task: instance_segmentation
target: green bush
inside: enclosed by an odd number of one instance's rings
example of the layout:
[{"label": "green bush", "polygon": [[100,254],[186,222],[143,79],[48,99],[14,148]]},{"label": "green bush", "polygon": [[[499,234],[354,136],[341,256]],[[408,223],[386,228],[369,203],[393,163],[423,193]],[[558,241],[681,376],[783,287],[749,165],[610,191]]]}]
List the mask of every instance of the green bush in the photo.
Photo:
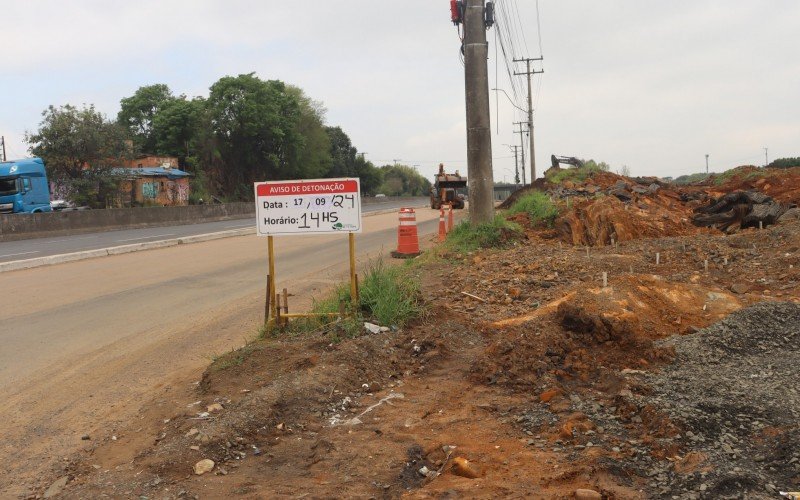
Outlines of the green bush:
[{"label": "green bush", "polygon": [[519,226],[507,220],[501,215],[496,215],[492,222],[472,226],[468,221],[457,224],[447,236],[446,245],[450,250],[461,252],[470,252],[482,248],[495,248],[504,247],[521,235]]},{"label": "green bush", "polygon": [[513,204],[509,210],[509,214],[527,213],[531,223],[543,223],[552,228],[554,223],[558,215],[558,210],[546,194],[539,191],[535,191],[520,198]]}]

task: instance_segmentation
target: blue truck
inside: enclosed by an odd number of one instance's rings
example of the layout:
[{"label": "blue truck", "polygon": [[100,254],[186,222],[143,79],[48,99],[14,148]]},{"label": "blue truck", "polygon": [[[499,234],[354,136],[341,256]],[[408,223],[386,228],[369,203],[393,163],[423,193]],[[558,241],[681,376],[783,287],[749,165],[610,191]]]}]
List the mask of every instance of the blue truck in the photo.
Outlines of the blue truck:
[{"label": "blue truck", "polygon": [[0,214],[11,213],[27,213],[48,212],[52,210],[50,202],[50,192],[44,162],[40,157],[20,160],[0,162]]}]

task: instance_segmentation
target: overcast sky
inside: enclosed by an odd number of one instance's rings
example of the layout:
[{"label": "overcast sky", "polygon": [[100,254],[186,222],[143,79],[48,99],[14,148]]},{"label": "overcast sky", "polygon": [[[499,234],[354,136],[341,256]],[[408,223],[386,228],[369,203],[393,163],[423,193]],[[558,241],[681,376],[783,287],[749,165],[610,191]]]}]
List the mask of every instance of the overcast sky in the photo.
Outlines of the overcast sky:
[{"label": "overcast sky", "polygon": [[[327,123],[341,126],[367,158],[379,165],[397,160],[417,167],[430,177],[440,161],[466,172],[464,85],[457,30],[450,22],[448,0],[381,1],[377,0],[209,1],[72,1],[0,0],[0,18],[3,24],[0,89],[0,135],[6,135],[10,158],[28,155],[23,132],[36,129],[47,105],[92,103],[111,118],[117,114],[120,100],[144,85],[166,82],[176,94],[207,95],[209,86],[222,76],[253,72],[263,79],[280,79],[300,87],[327,107]],[[510,12],[519,12],[515,56],[538,57],[541,34],[544,75],[534,78],[536,158],[539,174],[548,166],[551,153],[607,161],[615,170],[626,164],[634,175],[674,176],[704,170],[705,154],[709,153],[712,172],[743,164],[763,164],[765,146],[771,158],[800,155],[800,3],[796,0],[669,0],[539,0],[541,33],[537,31],[536,0],[500,0]],[[492,97],[492,134],[495,180],[513,179],[514,160],[505,144],[520,143],[511,123],[522,118],[503,95]],[[495,29],[488,30],[490,87],[495,87]],[[499,61],[499,86],[512,93],[503,61]]]}]

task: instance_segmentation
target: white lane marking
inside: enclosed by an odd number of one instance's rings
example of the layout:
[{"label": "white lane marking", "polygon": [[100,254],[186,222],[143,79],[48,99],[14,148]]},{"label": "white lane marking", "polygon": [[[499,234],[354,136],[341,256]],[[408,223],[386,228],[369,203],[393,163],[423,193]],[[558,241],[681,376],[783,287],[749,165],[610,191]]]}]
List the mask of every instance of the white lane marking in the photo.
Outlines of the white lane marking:
[{"label": "white lane marking", "polygon": [[115,240],[119,242],[133,241],[149,239],[162,237],[169,236],[173,236],[177,234],[175,233],[166,233],[168,234],[155,235],[147,237],[144,237],[127,239]]},{"label": "white lane marking", "polygon": [[10,254],[0,255],[0,258],[4,257],[8,257],[15,256],[31,254],[36,253],[41,253],[38,251],[31,251],[27,252],[17,253]]}]

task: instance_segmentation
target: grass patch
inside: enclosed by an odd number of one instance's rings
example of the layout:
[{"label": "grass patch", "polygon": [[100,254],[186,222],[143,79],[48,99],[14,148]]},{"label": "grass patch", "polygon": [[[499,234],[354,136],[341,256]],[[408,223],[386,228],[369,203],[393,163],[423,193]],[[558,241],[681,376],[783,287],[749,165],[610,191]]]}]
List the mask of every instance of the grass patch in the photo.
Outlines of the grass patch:
[{"label": "grass patch", "polygon": [[592,161],[588,161],[583,166],[552,171],[546,173],[546,180],[554,184],[560,184],[566,181],[571,181],[575,183],[580,183],[585,181],[595,175],[597,172],[606,171],[607,169],[602,166]]},{"label": "grass patch", "polygon": [[526,213],[533,224],[543,223],[552,228],[559,213],[557,208],[545,193],[539,191],[535,191],[520,198],[509,208],[509,214]]},{"label": "grass patch", "polygon": [[226,353],[219,355],[212,356],[212,363],[208,370],[214,372],[221,371],[236,366],[241,366],[249,355],[260,348],[257,344],[250,342],[240,348],[232,350]]},{"label": "grass patch", "polygon": [[359,303],[354,311],[350,303],[350,292],[349,283],[341,285],[320,300],[315,300],[311,312],[316,313],[335,313],[340,311],[340,302],[345,302],[349,315],[340,321],[337,317],[320,317],[298,318],[290,322],[284,332],[296,335],[311,333],[330,333],[333,341],[337,342],[345,338],[353,338],[365,333],[363,322],[368,321],[384,326],[402,327],[411,320],[424,314],[424,306],[421,299],[419,278],[412,272],[416,269],[411,266],[388,266],[381,258],[369,263],[360,283],[359,294]]},{"label": "grass patch", "polygon": [[521,234],[521,228],[516,224],[507,220],[501,215],[496,215],[492,222],[480,224],[475,226],[466,221],[458,223],[448,235],[445,244],[449,250],[465,253],[474,251],[483,248],[501,248],[507,245]]}]

